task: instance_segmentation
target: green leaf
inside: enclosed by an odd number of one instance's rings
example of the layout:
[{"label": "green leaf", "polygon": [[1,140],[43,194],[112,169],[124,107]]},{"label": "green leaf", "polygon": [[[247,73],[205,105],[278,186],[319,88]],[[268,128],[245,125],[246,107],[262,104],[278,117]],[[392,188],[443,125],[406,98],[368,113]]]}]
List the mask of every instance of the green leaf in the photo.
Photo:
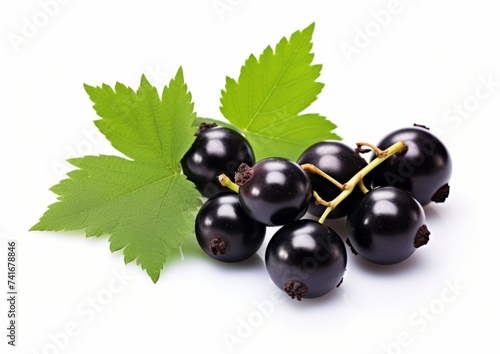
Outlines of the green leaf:
[{"label": "green leaf", "polygon": [[317,114],[305,114],[298,116],[292,116],[277,120],[265,128],[265,130],[254,132],[249,130],[246,134],[247,139],[251,142],[252,146],[258,146],[258,159],[280,156],[296,161],[300,155],[306,148],[319,141],[326,140],[340,140],[338,136],[329,132],[337,126]]},{"label": "green leaf", "polygon": [[179,166],[179,161],[194,141],[194,133],[197,129],[192,127],[192,122],[196,117],[193,111],[194,107],[184,82],[182,70],[179,70],[175,79],[171,81],[170,86],[164,88],[161,100],[158,96],[157,90],[148,82],[145,76],[142,77],[140,86],[136,92],[122,84],[117,83],[114,91],[110,86],[94,87],[84,85],[91,100],[95,103],[94,108],[102,119],[95,122],[96,125],[118,151],[137,161],[143,161],[174,166]]},{"label": "green leaf", "polygon": [[110,235],[109,242],[111,251],[123,250],[125,262],[136,261],[149,275],[155,283],[158,279],[162,268],[172,249],[182,244],[187,236],[194,234],[194,216],[201,203],[199,193],[180,171],[179,161],[194,141],[196,128],[193,124],[195,117],[191,97],[184,82],[182,69],[164,90],[160,99],[157,92],[143,76],[138,92],[117,83],[114,90],[106,85],[99,87],[85,87],[101,119],[94,122],[115,148],[132,159],[106,155],[90,156],[68,160],[77,169],[68,173],[68,177],[50,189],[58,196],[58,202],[51,204],[38,223],[31,230],[85,230],[87,236]]},{"label": "green leaf", "polygon": [[252,145],[258,160],[272,156],[281,156],[296,160],[307,147],[318,141],[329,139],[340,140],[338,136],[332,132],[337,126],[318,114],[300,114],[316,100],[324,85],[316,81],[320,74],[321,65],[313,65],[312,40],[314,23],[303,30],[293,33],[289,40],[283,37],[274,50],[270,46],[265,49],[258,59],[253,55],[248,58],[241,70],[238,80],[227,77],[225,89],[222,93],[220,110],[226,119],[232,124],[240,128]]}]

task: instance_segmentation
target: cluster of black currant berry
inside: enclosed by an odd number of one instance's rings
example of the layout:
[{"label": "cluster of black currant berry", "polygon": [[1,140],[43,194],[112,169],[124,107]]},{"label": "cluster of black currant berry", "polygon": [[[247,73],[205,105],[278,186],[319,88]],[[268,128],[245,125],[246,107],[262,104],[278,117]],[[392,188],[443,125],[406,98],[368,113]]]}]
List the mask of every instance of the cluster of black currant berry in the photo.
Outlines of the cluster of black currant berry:
[{"label": "cluster of black currant berry", "polygon": [[[425,224],[424,206],[432,202],[444,202],[449,193],[449,180],[451,176],[451,159],[445,145],[425,127],[417,125],[391,132],[376,145],[360,142],[355,149],[339,141],[321,141],[307,148],[296,162],[282,158],[267,158],[256,162],[251,146],[243,136],[231,129],[203,123],[198,130],[196,140],[181,162],[184,173],[207,199],[197,214],[195,228],[197,241],[207,255],[222,262],[240,262],[254,255],[263,244],[268,226],[280,226],[266,245],[265,266],[272,281],[290,296],[299,300],[322,296],[341,284],[346,270],[347,258],[346,243],[354,254],[376,264],[395,264],[403,261],[428,242],[430,233]],[[344,241],[335,230],[324,224],[325,220],[345,217],[348,234]],[[372,152],[369,162],[360,154]],[[304,218],[307,212],[314,218]]]}]

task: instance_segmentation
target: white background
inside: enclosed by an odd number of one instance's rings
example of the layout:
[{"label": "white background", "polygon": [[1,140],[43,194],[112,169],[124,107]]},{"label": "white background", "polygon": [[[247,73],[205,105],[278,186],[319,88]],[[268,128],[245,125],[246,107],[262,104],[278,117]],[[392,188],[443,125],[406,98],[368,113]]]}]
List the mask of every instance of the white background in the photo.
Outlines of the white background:
[{"label": "white background", "polygon": [[[2,160],[0,191],[0,290],[0,352],[38,353],[173,352],[236,353],[279,352],[395,353],[490,352],[495,348],[498,325],[498,229],[492,226],[495,180],[491,167],[496,162],[493,148],[494,124],[500,111],[500,21],[492,0],[296,1],[231,0],[163,1],[32,0],[3,2],[0,9],[1,93],[0,149]],[[220,265],[203,256],[191,239],[165,268],[157,285],[135,264],[124,265],[121,253],[110,254],[107,237],[85,239],[82,232],[27,232],[56,197],[48,190],[68,171],[67,157],[115,152],[95,129],[92,121],[97,118],[82,84],[123,83],[136,89],[142,72],[158,87],[168,83],[181,65],[199,115],[220,118],[219,99],[227,75],[236,78],[246,58],[315,21],[314,41],[315,63],[324,64],[320,80],[326,87],[308,111],[322,113],[338,125],[337,132],[349,145],[361,140],[375,143],[390,130],[417,123],[425,124],[442,137],[452,154],[454,165],[450,198],[445,204],[426,207],[428,225],[432,233],[430,243],[401,265],[383,268],[371,266],[350,255],[343,285],[321,299],[299,302],[286,298],[268,279],[262,260],[264,247],[255,259],[240,265]],[[6,241],[15,240],[18,246],[18,347],[7,347]],[[329,224],[344,234],[343,220]]]}]

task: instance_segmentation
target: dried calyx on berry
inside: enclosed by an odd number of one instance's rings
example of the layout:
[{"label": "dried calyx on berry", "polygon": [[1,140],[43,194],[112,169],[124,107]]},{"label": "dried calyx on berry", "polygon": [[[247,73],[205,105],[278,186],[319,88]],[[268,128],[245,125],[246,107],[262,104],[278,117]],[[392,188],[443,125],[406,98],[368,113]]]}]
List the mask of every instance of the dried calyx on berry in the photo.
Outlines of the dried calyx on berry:
[{"label": "dried calyx on berry", "polygon": [[252,178],[253,174],[253,169],[245,163],[242,163],[238,168],[235,174],[234,179],[236,184],[241,187],[245,184]]}]

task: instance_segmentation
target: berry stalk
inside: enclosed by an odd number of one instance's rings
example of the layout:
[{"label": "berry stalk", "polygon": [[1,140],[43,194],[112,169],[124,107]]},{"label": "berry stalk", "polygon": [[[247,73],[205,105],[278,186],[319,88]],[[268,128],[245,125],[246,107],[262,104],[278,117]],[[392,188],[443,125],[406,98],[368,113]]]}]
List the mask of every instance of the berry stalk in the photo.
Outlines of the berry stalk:
[{"label": "berry stalk", "polygon": [[[394,154],[403,152],[407,148],[403,141],[398,141],[385,150],[380,150],[379,148],[367,143],[357,143],[358,149],[362,149],[367,146],[375,151],[377,157],[353,176],[350,180],[341,186],[342,191],[336,198],[331,201],[325,201],[315,194],[318,203],[327,207],[318,221],[320,223],[324,223],[329,213],[346,198],[348,197],[357,185],[361,186],[365,175],[366,175],[389,157]],[[366,193],[366,187],[362,188]]]},{"label": "berry stalk", "polygon": [[300,165],[304,171],[317,174],[323,177],[342,190],[344,189],[344,185],[336,180],[326,173],[314,165],[309,163],[305,164]]},{"label": "berry stalk", "polygon": [[239,187],[236,183],[232,182],[230,178],[226,175],[225,174],[221,174],[218,176],[218,180],[221,185],[221,186],[229,188],[231,190],[236,193],[239,193]]}]

